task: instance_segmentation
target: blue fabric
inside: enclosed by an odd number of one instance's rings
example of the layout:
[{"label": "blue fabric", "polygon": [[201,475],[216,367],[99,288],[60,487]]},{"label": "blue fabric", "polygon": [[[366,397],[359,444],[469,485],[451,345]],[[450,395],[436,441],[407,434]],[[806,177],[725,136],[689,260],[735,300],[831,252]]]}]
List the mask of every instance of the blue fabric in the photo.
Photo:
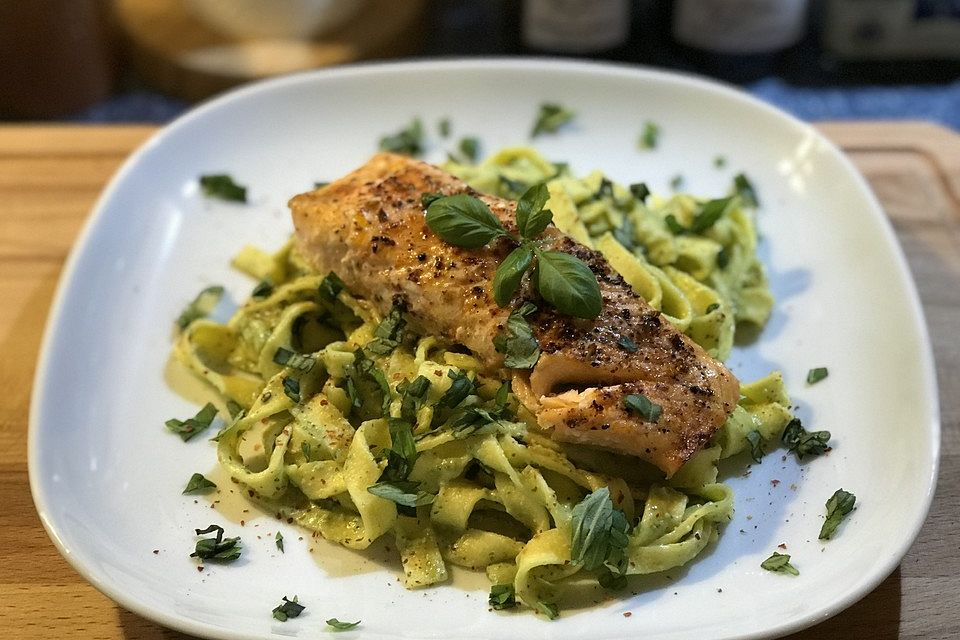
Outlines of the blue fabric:
[{"label": "blue fabric", "polygon": [[[804,120],[885,119],[917,119],[933,121],[960,130],[960,81],[945,85],[876,87],[878,86],[818,88],[792,86],[779,79],[768,78],[749,85],[744,88],[754,95]],[[69,120],[94,123],[127,122],[165,123],[189,109],[188,103],[160,94],[140,91],[116,96],[72,116]]]}]

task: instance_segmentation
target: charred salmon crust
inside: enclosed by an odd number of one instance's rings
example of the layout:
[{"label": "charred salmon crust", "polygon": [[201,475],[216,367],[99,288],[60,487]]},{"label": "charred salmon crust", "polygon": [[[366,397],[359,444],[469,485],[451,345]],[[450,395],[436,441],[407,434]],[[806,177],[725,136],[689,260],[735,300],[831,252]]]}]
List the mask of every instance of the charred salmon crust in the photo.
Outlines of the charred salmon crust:
[{"label": "charred salmon crust", "polygon": [[[528,299],[540,309],[528,318],[543,352],[533,371],[512,371],[515,391],[555,440],[600,447],[636,456],[672,475],[712,437],[733,410],[739,397],[739,383],[727,368],[677,330],[630,288],[609,266],[601,254],[573,241],[552,226],[537,240],[542,248],[574,254],[589,266],[599,283],[604,305],[598,318],[585,320],[559,314],[539,299],[528,284],[521,287],[511,305],[501,309],[494,300],[491,284],[496,267],[513,248],[511,241],[503,237],[480,249],[468,250],[445,243],[428,228],[420,198],[424,192],[469,193],[483,200],[509,231],[515,231],[514,202],[478,193],[457,178],[429,164],[392,154],[378,154],[363,166],[327,186],[294,197],[290,202],[299,252],[320,272],[335,271],[354,293],[369,300],[385,314],[396,303],[404,306],[411,329],[467,346],[489,371],[502,371],[503,357],[493,347],[493,338],[504,328],[511,309]],[[650,422],[625,406],[625,398],[640,393],[663,408],[657,422]],[[620,347],[623,336],[637,344],[635,353]]]}]

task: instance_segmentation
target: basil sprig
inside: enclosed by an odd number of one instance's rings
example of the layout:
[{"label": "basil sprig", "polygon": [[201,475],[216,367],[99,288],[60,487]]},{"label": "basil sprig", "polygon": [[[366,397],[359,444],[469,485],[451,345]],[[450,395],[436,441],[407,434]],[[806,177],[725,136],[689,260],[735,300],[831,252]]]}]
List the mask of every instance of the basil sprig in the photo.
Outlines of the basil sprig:
[{"label": "basil sprig", "polygon": [[836,491],[826,503],[827,517],[823,524],[818,538],[822,540],[827,540],[831,539],[842,521],[854,508],[856,498],[854,494],[845,491],[841,488]]},{"label": "basil sprig", "polygon": [[533,268],[533,282],[542,297],[561,313],[591,320],[599,315],[602,307],[602,299],[597,278],[585,263],[569,253],[541,249],[534,241],[552,221],[553,213],[544,207],[549,195],[546,184],[540,183],[528,189],[519,199],[516,210],[516,221],[520,237],[509,234],[484,202],[473,196],[462,194],[431,199],[427,208],[426,219],[428,226],[445,241],[456,246],[471,249],[479,248],[500,237],[505,237],[520,245],[497,267],[493,282],[494,297],[498,305],[506,306],[519,288],[524,274]]}]

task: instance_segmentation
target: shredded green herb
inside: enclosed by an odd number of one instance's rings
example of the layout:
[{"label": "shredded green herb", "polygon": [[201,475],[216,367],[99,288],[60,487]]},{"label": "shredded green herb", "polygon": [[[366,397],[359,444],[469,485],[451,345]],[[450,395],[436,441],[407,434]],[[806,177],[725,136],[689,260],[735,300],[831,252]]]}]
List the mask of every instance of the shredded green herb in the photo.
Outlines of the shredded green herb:
[{"label": "shredded green herb", "polygon": [[560,105],[555,103],[545,103],[541,105],[533,128],[530,137],[534,138],[543,133],[555,133],[563,125],[571,121],[575,115],[575,112]]},{"label": "shredded green herb", "polygon": [[830,431],[824,431],[809,432],[804,429],[799,418],[793,418],[786,426],[781,436],[781,441],[792,451],[796,454],[798,459],[802,461],[805,456],[814,456],[824,454],[828,449],[828,442],[831,436]]},{"label": "shredded green herb", "polygon": [[825,367],[819,367],[817,368],[813,368],[809,370],[806,379],[807,384],[815,384],[828,377],[828,369]]},{"label": "shredded green herb", "polygon": [[505,328],[493,340],[494,346],[497,352],[504,354],[504,366],[517,369],[528,369],[534,367],[540,356],[540,347],[527,318],[537,311],[537,307],[531,303],[527,302],[510,313]]},{"label": "shredded green herb", "polygon": [[185,308],[176,321],[177,326],[182,330],[195,320],[205,317],[215,309],[223,295],[224,291],[224,287],[217,285],[204,288],[189,305]]},{"label": "shredded green herb", "polygon": [[790,574],[795,576],[799,575],[799,571],[790,563],[791,556],[787,554],[781,554],[775,551],[771,556],[762,562],[760,566],[764,569],[773,572]]},{"label": "shredded green herb", "polygon": [[284,544],[284,539],[282,534],[279,530],[275,536],[275,543],[277,548],[281,553],[285,553]]},{"label": "shredded green herb", "polygon": [[654,149],[658,145],[660,133],[660,127],[655,123],[651,121],[646,121],[644,124],[643,129],[638,142],[638,146],[642,149]]},{"label": "shredded green herb", "polygon": [[168,429],[180,436],[182,440],[186,442],[210,426],[218,412],[215,406],[211,403],[207,403],[194,417],[185,420],[173,419],[168,420],[164,423]]},{"label": "shredded green herb", "polygon": [[424,132],[421,120],[416,117],[408,126],[393,134],[385,136],[380,139],[379,146],[380,150],[411,156],[419,156],[424,150]]},{"label": "shredded green herb", "polygon": [[215,534],[213,538],[202,538],[196,542],[195,551],[189,556],[216,563],[228,563],[238,559],[241,553],[240,537],[224,538],[224,529],[218,525],[212,524],[205,529],[196,529],[195,534],[199,536],[211,533]]},{"label": "shredded green herb", "polygon": [[503,610],[513,608],[517,606],[514,587],[512,584],[496,584],[491,586],[488,601],[489,605],[495,610]]},{"label": "shredded green herb", "polygon": [[325,621],[326,625],[327,625],[336,631],[343,631],[352,629],[356,627],[361,624],[361,621],[351,622],[344,622],[340,621],[336,618],[330,618]]},{"label": "shredded green herb", "polygon": [[299,603],[296,595],[291,600],[284,596],[281,604],[274,608],[272,612],[273,618],[279,621],[284,622],[291,618],[296,618],[305,610],[305,606]]},{"label": "shredded green herb", "polygon": [[243,202],[247,202],[247,191],[246,187],[237,184],[230,175],[224,174],[218,174],[214,175],[205,175],[201,176],[199,181],[202,190],[205,196],[230,201]]},{"label": "shredded green herb", "polygon": [[832,538],[841,522],[854,508],[856,501],[855,495],[840,488],[826,502],[827,517],[823,524],[819,535],[819,539],[824,540],[828,540]]},{"label": "shredded green herb", "polygon": [[637,412],[645,420],[649,422],[657,422],[662,414],[662,407],[651,400],[643,394],[629,394],[624,399],[624,403],[627,409]]},{"label": "shredded green herb", "polygon": [[185,488],[182,493],[184,495],[208,492],[217,488],[216,484],[209,480],[199,473],[194,473],[190,478]]}]

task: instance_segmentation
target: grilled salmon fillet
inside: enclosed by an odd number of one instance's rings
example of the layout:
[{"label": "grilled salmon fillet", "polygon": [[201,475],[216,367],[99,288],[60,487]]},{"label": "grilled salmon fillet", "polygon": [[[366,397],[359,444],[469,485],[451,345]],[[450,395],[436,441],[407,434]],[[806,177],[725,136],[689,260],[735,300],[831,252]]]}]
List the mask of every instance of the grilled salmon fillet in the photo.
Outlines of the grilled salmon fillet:
[{"label": "grilled salmon fillet", "polygon": [[[384,152],[346,176],[319,189],[293,197],[290,202],[299,252],[320,272],[335,271],[354,293],[371,301],[385,314],[395,303],[404,307],[411,329],[467,346],[490,371],[514,376],[514,391],[556,441],[591,445],[639,457],[672,475],[703,446],[730,415],[739,397],[739,382],[728,370],[670,324],[611,269],[601,254],[575,242],[551,225],[538,240],[543,248],[571,253],[585,262],[597,277],[604,303],[599,317],[589,321],[562,315],[541,300],[527,283],[520,288],[510,306],[501,309],[495,302],[491,285],[495,269],[513,247],[510,239],[501,238],[480,249],[462,249],[446,243],[429,229],[421,202],[422,193],[470,194],[482,199],[510,233],[516,233],[514,202],[476,192],[459,179],[432,165]],[[503,372],[503,356],[494,349],[493,339],[504,327],[511,310],[527,299],[540,308],[528,319],[540,344],[541,356],[533,370]],[[660,417],[653,423],[624,405],[629,394],[642,394],[663,408]],[[621,346],[624,336],[638,347],[632,352]]]}]

